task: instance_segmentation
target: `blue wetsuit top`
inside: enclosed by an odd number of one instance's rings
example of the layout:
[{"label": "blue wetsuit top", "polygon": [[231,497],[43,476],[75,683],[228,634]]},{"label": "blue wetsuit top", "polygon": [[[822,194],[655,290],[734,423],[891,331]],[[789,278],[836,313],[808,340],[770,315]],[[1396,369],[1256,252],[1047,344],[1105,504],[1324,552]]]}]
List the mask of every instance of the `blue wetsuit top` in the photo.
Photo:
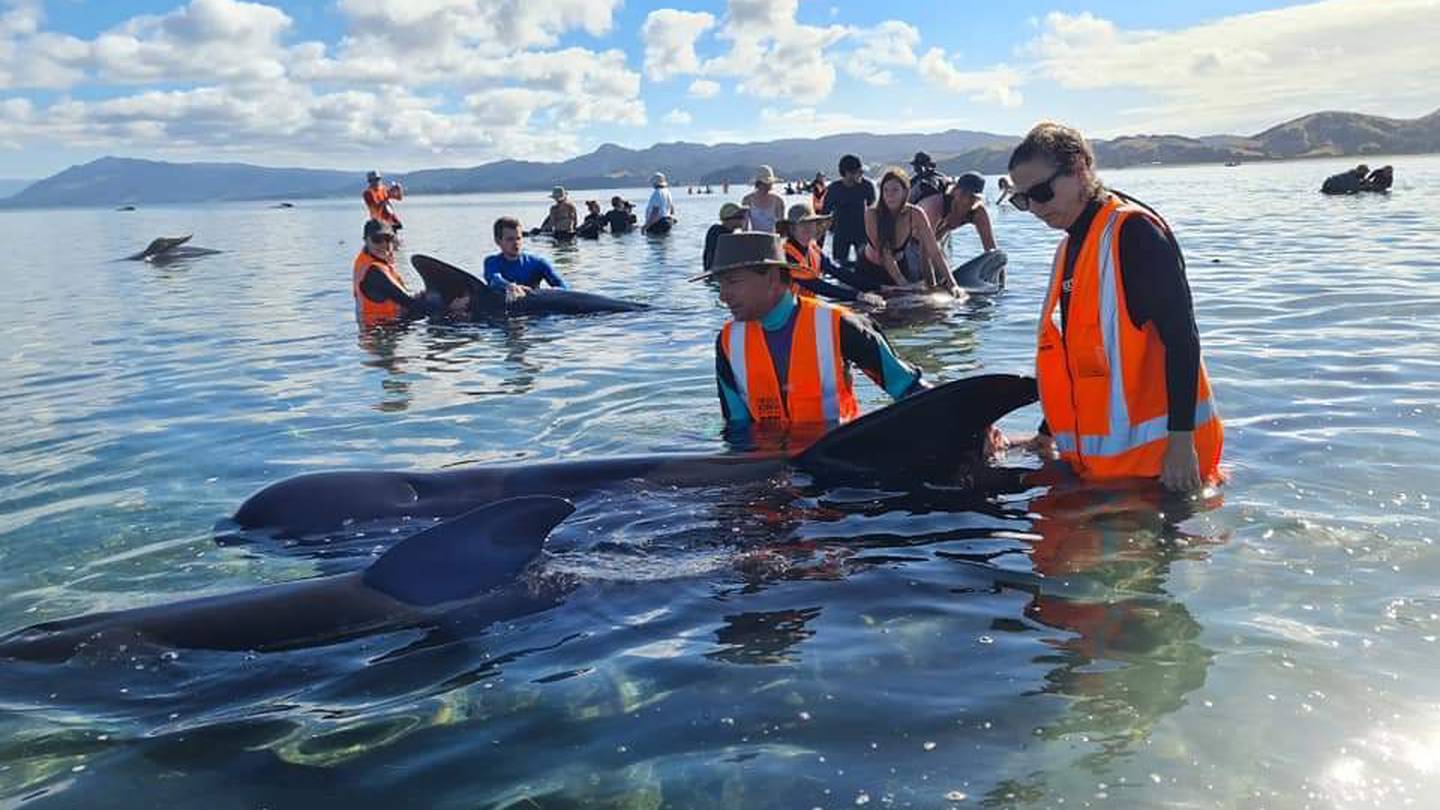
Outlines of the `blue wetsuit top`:
[{"label": "blue wetsuit top", "polygon": [[[925,387],[919,369],[897,357],[884,335],[867,316],[846,310],[841,320],[840,338],[842,356],[847,363],[858,367],[893,398],[897,400]],[[776,365],[776,377],[783,387],[787,379],[790,348],[798,306],[794,294],[787,291],[774,308],[760,320],[771,356]],[[724,417],[729,422],[748,422],[750,418],[748,407],[739,393],[732,369],[723,352],[721,337],[716,338],[716,364],[717,384]]]},{"label": "blue wetsuit top", "polygon": [[546,259],[522,252],[517,259],[511,260],[500,254],[490,256],[485,259],[483,273],[485,282],[492,287],[502,287],[507,283],[513,283],[536,289],[542,280],[554,288],[565,289],[566,285]]}]

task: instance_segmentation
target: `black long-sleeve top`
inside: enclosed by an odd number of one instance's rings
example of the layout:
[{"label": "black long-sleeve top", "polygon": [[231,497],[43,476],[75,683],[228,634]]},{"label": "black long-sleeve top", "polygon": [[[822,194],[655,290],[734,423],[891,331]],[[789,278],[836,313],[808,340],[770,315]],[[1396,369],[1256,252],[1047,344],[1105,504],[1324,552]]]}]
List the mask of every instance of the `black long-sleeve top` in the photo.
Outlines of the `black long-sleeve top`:
[{"label": "black long-sleeve top", "polygon": [[[1181,255],[1160,227],[1148,217],[1132,216],[1125,220],[1118,235],[1121,278],[1131,322],[1137,329],[1152,321],[1165,350],[1165,370],[1168,405],[1168,429],[1172,431],[1193,431],[1200,362],[1200,342],[1194,317],[1192,297]],[[1061,308],[1062,330],[1066,328],[1075,261],[1102,203],[1095,199],[1066,231],[1069,235],[1061,289]]]}]

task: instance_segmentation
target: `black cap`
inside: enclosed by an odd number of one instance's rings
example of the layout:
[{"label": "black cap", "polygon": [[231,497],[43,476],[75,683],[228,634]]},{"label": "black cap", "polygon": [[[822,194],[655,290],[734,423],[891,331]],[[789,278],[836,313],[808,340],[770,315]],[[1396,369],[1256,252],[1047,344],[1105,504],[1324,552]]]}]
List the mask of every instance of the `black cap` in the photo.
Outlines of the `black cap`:
[{"label": "black cap", "polygon": [[912,167],[919,168],[936,166],[933,158],[927,153],[923,151],[918,151],[915,155],[911,162]]},{"label": "black cap", "polygon": [[976,172],[970,171],[962,174],[955,181],[957,187],[963,190],[977,195],[983,192],[986,182],[984,177]]},{"label": "black cap", "polygon": [[863,165],[860,158],[853,154],[847,154],[840,158],[838,168],[842,174],[854,171],[859,171],[863,169]]},{"label": "black cap", "polygon": [[364,239],[367,241],[379,235],[387,235],[394,236],[394,229],[387,223],[379,220],[371,219],[366,222],[364,228]]},{"label": "black cap", "polygon": [[377,171],[372,170],[368,172],[366,176],[367,182],[374,182],[378,181],[382,179],[382,175]]}]

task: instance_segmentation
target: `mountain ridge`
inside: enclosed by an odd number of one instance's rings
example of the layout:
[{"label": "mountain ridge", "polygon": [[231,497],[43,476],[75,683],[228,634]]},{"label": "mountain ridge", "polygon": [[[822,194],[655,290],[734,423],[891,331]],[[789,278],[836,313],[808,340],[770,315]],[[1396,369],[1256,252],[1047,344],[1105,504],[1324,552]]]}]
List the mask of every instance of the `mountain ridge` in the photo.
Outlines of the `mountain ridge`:
[{"label": "mountain ridge", "polygon": [[[590,153],[554,163],[507,159],[465,168],[423,169],[395,175],[413,195],[538,190],[560,185],[576,189],[646,186],[653,171],[665,172],[673,185],[737,183],[746,186],[759,164],[771,165],[781,177],[805,179],[819,169],[832,174],[837,157],[848,152],[863,155],[873,166],[907,163],[916,150],[930,152],[945,173],[972,170],[994,175],[1007,171],[1008,155],[1020,137],[953,128],[944,132],[890,134],[844,133],[812,138],[788,138],[762,142],[703,144],[680,141],[658,143],[640,150],[606,142]],[[357,194],[364,183],[356,172],[215,162],[180,163],[106,156],[31,183],[0,203],[5,208],[162,204],[341,197]],[[1440,110],[1411,120],[1337,111],[1320,111],[1278,124],[1252,136],[1218,135],[1195,137],[1171,134],[1128,135],[1092,142],[1101,169],[1158,163],[1177,164],[1440,152]]]}]

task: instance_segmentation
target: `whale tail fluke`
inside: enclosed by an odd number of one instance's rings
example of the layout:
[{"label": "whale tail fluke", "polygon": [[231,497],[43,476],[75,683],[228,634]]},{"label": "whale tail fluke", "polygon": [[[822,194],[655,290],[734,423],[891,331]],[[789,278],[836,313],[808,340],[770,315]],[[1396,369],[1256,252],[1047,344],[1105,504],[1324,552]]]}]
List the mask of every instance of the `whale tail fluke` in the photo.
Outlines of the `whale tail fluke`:
[{"label": "whale tail fluke", "polygon": [[434,526],[401,542],[383,555],[363,573],[363,581],[368,586],[411,605],[428,606],[470,597],[513,581],[539,553],[552,529],[573,513],[575,507],[565,499],[547,496],[526,496],[490,503]]}]

